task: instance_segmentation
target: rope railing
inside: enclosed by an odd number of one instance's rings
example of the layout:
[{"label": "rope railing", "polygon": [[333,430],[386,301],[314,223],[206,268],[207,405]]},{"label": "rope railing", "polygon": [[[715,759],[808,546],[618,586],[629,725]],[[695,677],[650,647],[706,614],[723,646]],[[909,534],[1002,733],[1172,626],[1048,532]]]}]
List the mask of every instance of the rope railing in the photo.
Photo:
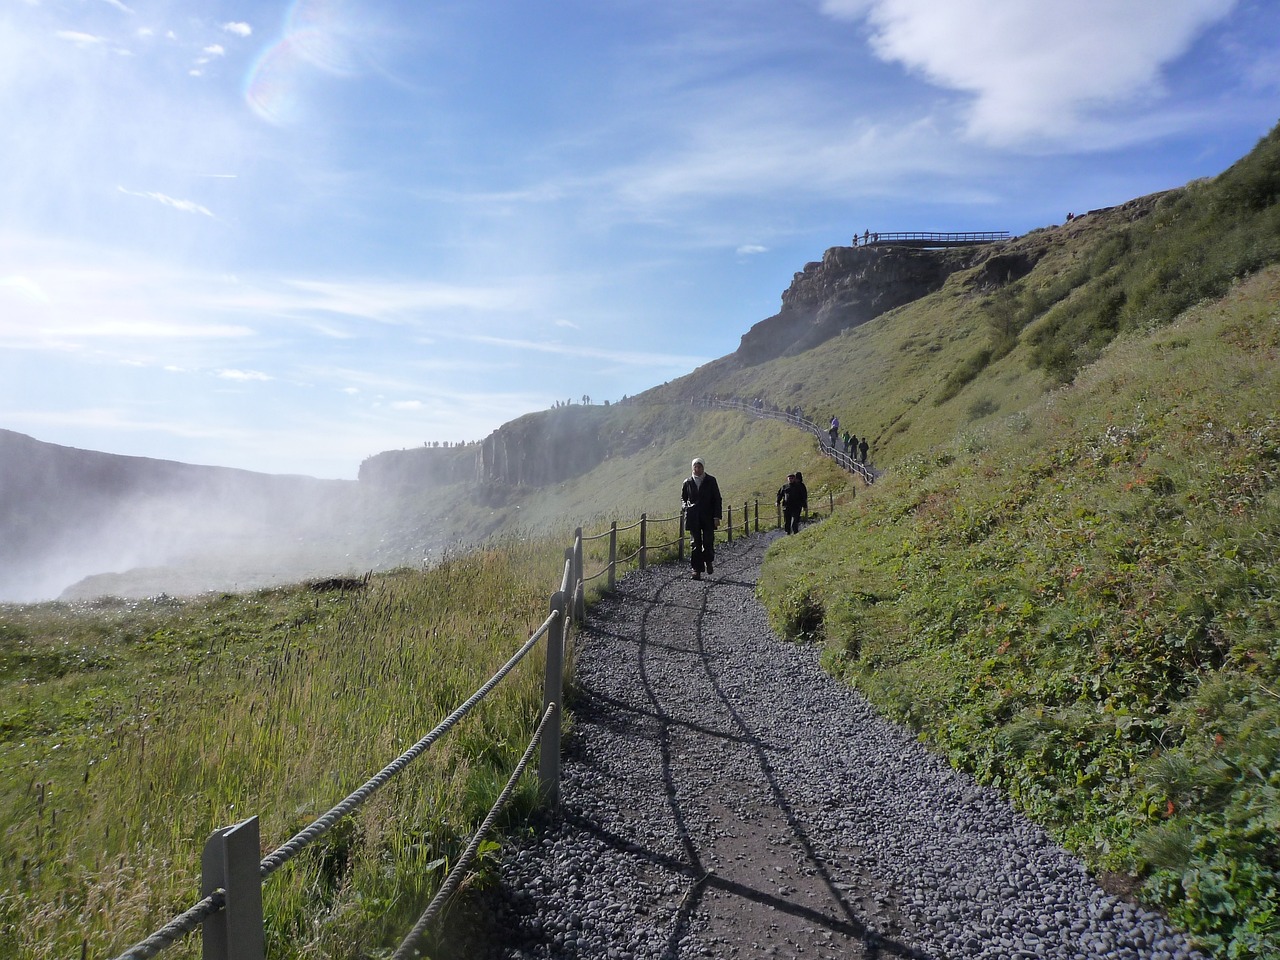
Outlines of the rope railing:
[{"label": "rope railing", "polygon": [[[115,960],[146,960],[219,916],[225,918],[239,900],[248,908],[235,916],[234,921],[222,922],[212,939],[206,927],[205,955],[234,960],[262,958],[261,883],[342,819],[353,812],[473,710],[553,628],[560,627],[548,649],[548,678],[543,687],[547,708],[558,707],[561,684],[560,672],[566,614],[563,589],[552,598],[553,610],[526,642],[476,691],[426,735],[351,794],[258,863],[253,880],[256,896],[249,891],[247,878],[236,888],[210,883],[210,863],[215,874],[230,875],[235,867],[216,853],[227,833],[249,824],[252,837],[251,851],[256,860],[258,852],[256,816],[235,827],[215,832],[205,847],[205,887],[213,886],[203,899],[155,932],[119,955]],[[544,754],[540,775],[543,795],[558,796],[558,768],[559,738],[557,734],[555,759],[552,764]],[[566,559],[565,582],[570,576],[573,561]],[[553,679],[550,663],[557,662]],[[240,932],[228,934],[227,929]]]},{"label": "rope railing", "polygon": [[504,788],[461,856],[417,922],[393,954],[393,960],[408,960],[416,955],[416,946],[447,901],[456,890],[474,862],[481,844],[492,828],[498,817],[508,806],[518,781],[531,761],[534,751],[539,745],[550,721],[559,716],[559,704],[552,703],[547,705],[534,735]]},{"label": "rope railing", "polygon": [[[150,935],[118,955],[115,960],[147,960],[204,926],[204,960],[263,960],[265,952],[261,889],[272,875],[363,804],[452,729],[486,698],[543,639],[547,638],[542,714],[537,730],[498,799],[426,909],[393,956],[397,960],[413,956],[418,943],[473,864],[479,846],[507,804],[535,751],[541,749],[538,776],[542,801],[554,807],[559,797],[561,695],[564,665],[575,624],[585,623],[586,583],[608,574],[608,590],[614,590],[617,567],[638,559],[641,570],[646,567],[648,551],[676,547],[682,560],[687,536],[683,514],[653,519],[643,513],[637,522],[620,528],[615,520],[608,531],[586,537],[578,527],[572,547],[566,549],[559,590],[550,597],[550,614],[511,657],[476,691],[416,743],[319,818],[260,860],[257,816],[214,832],[206,843],[203,858],[202,899]],[[590,577],[584,575],[583,543],[607,538],[611,542],[609,563]],[[680,521],[676,538],[659,544],[647,543],[649,524]],[[640,529],[640,547],[626,558],[616,556],[617,533]],[[734,529],[732,508],[728,507],[727,537],[732,541]],[[743,503],[743,533],[750,532],[751,517]],[[759,504],[755,511],[755,530],[759,532]]]},{"label": "rope railing", "polygon": [[834,461],[845,470],[860,477],[869,485],[875,482],[877,474],[873,468],[830,444],[828,434],[815,422],[797,414],[742,400],[708,397],[703,400],[707,405],[749,413],[759,418],[783,421],[811,432],[818,442],[820,452]]}]

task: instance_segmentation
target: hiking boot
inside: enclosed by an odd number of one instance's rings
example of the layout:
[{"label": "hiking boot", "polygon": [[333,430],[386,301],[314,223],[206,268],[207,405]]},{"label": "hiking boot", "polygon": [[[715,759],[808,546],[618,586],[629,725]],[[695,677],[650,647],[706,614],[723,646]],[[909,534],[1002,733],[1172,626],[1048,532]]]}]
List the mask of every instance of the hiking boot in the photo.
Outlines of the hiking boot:
[{"label": "hiking boot", "polygon": [[714,573],[714,568],[712,564],[708,563],[706,567],[706,572],[709,576]]},{"label": "hiking boot", "polygon": [[692,579],[697,580],[701,580],[702,576],[700,572],[694,571],[692,574]]}]

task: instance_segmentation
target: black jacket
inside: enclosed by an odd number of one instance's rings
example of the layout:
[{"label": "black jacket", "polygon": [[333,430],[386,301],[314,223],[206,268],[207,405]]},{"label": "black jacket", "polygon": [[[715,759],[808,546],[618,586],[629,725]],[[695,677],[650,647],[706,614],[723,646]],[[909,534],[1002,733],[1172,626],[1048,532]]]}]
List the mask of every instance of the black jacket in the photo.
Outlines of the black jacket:
[{"label": "black jacket", "polygon": [[722,519],[722,499],[718,484],[714,476],[704,472],[703,479],[700,487],[691,476],[683,482],[681,494],[682,504],[686,509],[686,526],[698,520],[704,522],[714,519]]},{"label": "black jacket", "polygon": [[798,481],[790,481],[779,489],[777,496],[777,502],[781,503],[785,510],[798,512],[807,508],[807,489],[803,483]]}]

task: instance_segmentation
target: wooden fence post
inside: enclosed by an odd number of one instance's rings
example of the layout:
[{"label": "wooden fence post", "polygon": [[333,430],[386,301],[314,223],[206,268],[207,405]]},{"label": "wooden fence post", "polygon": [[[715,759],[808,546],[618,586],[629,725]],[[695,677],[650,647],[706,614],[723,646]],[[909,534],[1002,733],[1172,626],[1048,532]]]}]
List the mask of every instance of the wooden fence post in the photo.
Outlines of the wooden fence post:
[{"label": "wooden fence post", "polygon": [[733,530],[732,507],[731,504],[727,509],[727,541],[732,544],[733,541]]},{"label": "wooden fence post", "polygon": [[214,831],[207,840],[202,853],[202,896],[207,896],[220,888],[226,891],[225,908],[207,919],[202,926],[203,960],[264,960],[265,948],[260,873],[259,822],[256,816],[235,825]]},{"label": "wooden fence post", "polygon": [[685,558],[685,536],[686,532],[685,519],[685,511],[682,506],[679,516],[678,543],[678,560],[682,562]]},{"label": "wooden fence post", "polygon": [[617,520],[611,522],[609,544],[608,578],[607,579],[609,592],[613,592],[615,588],[615,578],[617,547]]},{"label": "wooden fence post", "polygon": [[757,498],[754,502],[754,522],[755,532],[759,533],[760,529],[759,516],[759,502]]},{"label": "wooden fence post", "polygon": [[584,564],[582,528],[578,527],[575,533],[574,558],[574,588],[576,599],[573,615],[576,623],[584,623],[586,618],[585,597]]},{"label": "wooden fence post", "polygon": [[640,544],[638,553],[639,561],[639,569],[643,571],[647,568],[647,515],[642,512],[639,523],[640,537]]},{"label": "wooden fence post", "polygon": [[540,745],[539,780],[540,792],[544,803],[553,808],[559,805],[559,796],[561,733],[561,717],[564,641],[568,600],[563,591],[557,591],[550,599],[550,611],[560,613],[548,628],[544,682],[543,713],[553,702],[557,708],[557,716],[546,728]]}]

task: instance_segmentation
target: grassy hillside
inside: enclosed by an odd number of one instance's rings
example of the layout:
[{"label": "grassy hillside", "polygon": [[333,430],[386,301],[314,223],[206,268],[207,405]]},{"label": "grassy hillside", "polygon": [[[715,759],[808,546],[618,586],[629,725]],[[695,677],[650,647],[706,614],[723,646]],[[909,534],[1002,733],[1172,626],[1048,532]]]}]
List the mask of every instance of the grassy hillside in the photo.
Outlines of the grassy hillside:
[{"label": "grassy hillside", "polygon": [[[793,370],[763,369],[734,389],[774,390],[792,376],[806,408],[834,406],[854,429],[859,418],[880,431],[883,480],[824,524],[779,544],[767,560],[760,591],[781,631],[823,642],[829,667],[979,780],[999,786],[1111,882],[1135,886],[1222,958],[1280,956],[1280,572],[1280,268],[1258,264],[1276,260],[1276,134],[1226,175],[1161,197],[1150,218],[1063,230],[1026,280],[995,295],[969,292],[960,276],[939,293],[792,361]],[[841,367],[879,377],[883,388],[838,383]],[[1006,296],[1033,312],[1009,328]],[[1116,311],[1099,309],[1107,291],[1125,293]],[[922,347],[934,360],[913,369],[911,356]]]},{"label": "grassy hillside", "polygon": [[1074,382],[1028,408],[896,465],[890,476],[828,523],[779,544],[767,562],[761,588],[776,623],[789,634],[822,638],[829,667],[979,780],[998,786],[1096,868],[1145,880],[1143,893],[1224,956],[1275,957],[1280,945],[1280,571],[1276,564],[1280,533],[1280,269],[1271,268],[1157,332],[1120,338]]}]

